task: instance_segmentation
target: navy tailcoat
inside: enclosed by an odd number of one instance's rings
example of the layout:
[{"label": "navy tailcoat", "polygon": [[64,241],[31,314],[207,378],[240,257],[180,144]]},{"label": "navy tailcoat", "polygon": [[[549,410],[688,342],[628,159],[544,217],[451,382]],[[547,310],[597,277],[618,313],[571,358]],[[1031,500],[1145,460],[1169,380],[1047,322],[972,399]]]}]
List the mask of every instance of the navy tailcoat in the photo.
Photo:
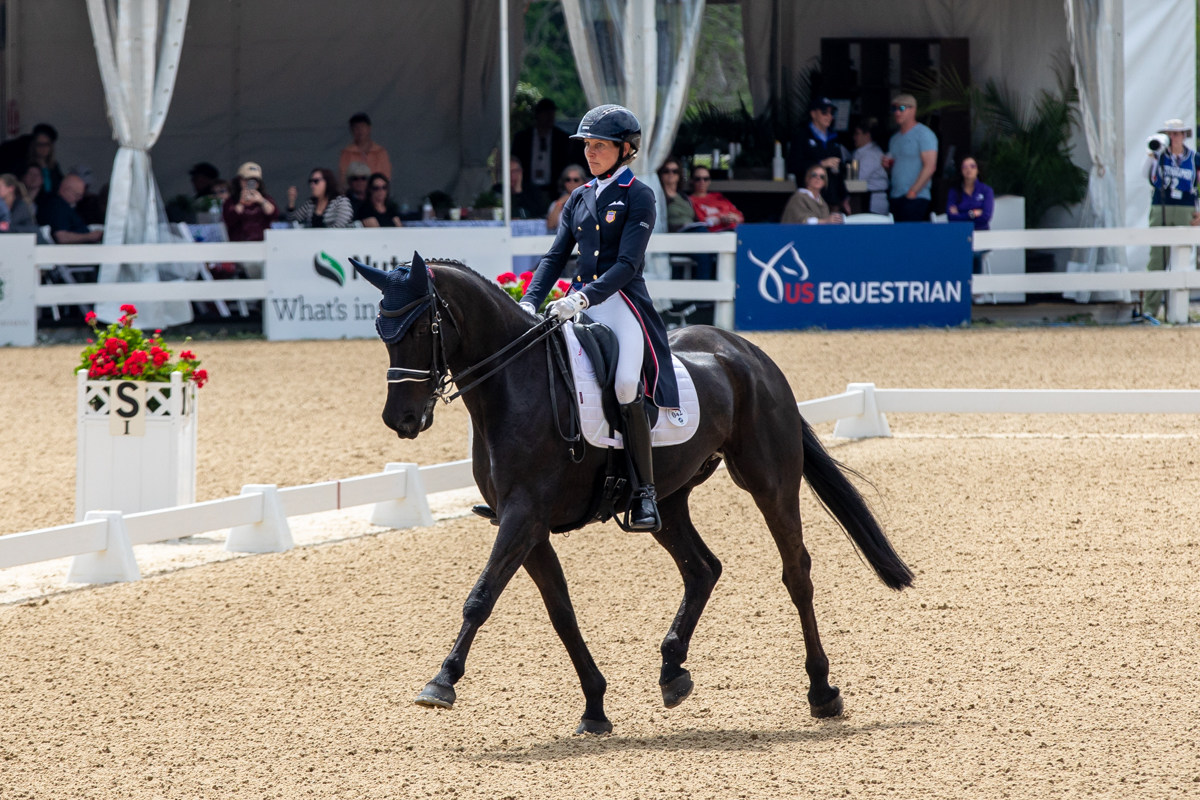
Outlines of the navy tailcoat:
[{"label": "navy tailcoat", "polygon": [[636,178],[626,166],[597,198],[595,191],[595,180],[575,189],[565,204],[554,243],[539,263],[524,298],[538,308],[560,278],[575,246],[580,246],[575,274],[569,276],[574,291],[581,291],[592,307],[619,293],[639,320],[643,330],[646,346],[643,358],[643,376],[647,394],[660,408],[678,408],[680,403],[665,325],[653,304],[642,276],[646,249],[657,216],[654,191]]}]

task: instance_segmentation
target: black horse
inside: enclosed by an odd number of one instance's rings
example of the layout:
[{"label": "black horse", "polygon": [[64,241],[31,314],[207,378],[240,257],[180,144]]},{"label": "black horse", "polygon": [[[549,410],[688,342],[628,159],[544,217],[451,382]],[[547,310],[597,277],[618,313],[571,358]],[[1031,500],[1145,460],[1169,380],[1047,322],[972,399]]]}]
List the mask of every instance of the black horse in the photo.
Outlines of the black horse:
[{"label": "black horse", "polygon": [[[863,499],[802,418],[785,375],[763,351],[737,335],[713,327],[695,326],[673,332],[669,346],[691,372],[700,398],[701,426],[687,443],[654,449],[654,462],[663,526],[654,536],[675,561],[685,583],[682,604],[661,646],[663,661],[659,680],[666,708],[677,706],[692,692],[693,682],[683,665],[699,617],[721,573],[721,564],[701,539],[689,516],[689,493],[714,473],[724,458],[734,484],[750,493],[765,519],[783,560],[783,581],[800,614],[806,650],[810,710],[814,717],[837,717],[844,707],[838,688],[828,683],[828,661],[821,645],[812,603],[811,561],[802,539],[799,494],[803,475],[879,577],[892,590],[911,586],[913,574],[894,550]],[[588,446],[577,464],[561,435],[573,397],[541,347],[532,347],[464,396],[474,426],[473,469],[478,487],[499,518],[499,530],[487,565],[465,601],[461,631],[441,669],[415,700],[420,705],[450,708],[456,699],[454,684],[462,677],[470,645],[513,575],[523,565],[538,587],[554,627],[576,668],[587,701],[577,733],[604,733],[613,729],[602,708],[606,684],[580,633],[558,558],[550,541],[551,529],[569,525],[588,516],[608,459],[604,450]],[[390,384],[382,420],[402,438],[413,439],[430,426],[447,370],[458,377],[529,333],[538,324],[496,284],[456,262],[423,262],[416,256],[413,268],[387,273],[360,267],[360,272],[385,291],[385,316],[389,287],[421,314],[389,348]]]}]

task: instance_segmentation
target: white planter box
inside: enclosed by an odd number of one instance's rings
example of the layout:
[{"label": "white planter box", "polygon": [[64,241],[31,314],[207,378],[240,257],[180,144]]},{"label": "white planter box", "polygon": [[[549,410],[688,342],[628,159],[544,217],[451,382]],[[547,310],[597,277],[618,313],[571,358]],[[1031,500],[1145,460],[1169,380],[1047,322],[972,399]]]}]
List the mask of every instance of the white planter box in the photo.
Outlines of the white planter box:
[{"label": "white planter box", "polygon": [[82,521],[87,512],[93,510],[118,510],[127,514],[195,502],[197,419],[196,387],[193,382],[183,382],[179,374],[173,374],[170,382],[146,382],[145,433],[141,436],[115,436],[110,434],[110,392],[121,382],[116,380],[87,380],[86,370],[77,372],[77,456],[76,521]]}]

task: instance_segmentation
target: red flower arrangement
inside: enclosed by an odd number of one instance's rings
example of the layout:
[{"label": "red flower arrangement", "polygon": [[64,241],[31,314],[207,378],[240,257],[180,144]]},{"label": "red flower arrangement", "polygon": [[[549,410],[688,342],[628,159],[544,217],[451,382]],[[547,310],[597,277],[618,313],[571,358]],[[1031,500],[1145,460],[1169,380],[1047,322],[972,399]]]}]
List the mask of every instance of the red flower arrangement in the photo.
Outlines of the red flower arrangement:
[{"label": "red flower arrangement", "polygon": [[88,339],[88,346],[82,351],[80,367],[88,370],[88,377],[92,379],[129,379],[160,382],[168,382],[172,373],[181,373],[183,380],[193,380],[199,388],[208,381],[207,370],[198,369],[200,362],[190,350],[180,352],[178,362],[171,363],[172,353],[161,337],[161,330],[157,330],[149,338],[131,325],[138,314],[135,306],[127,304],[120,307],[122,315],[116,322],[101,330],[95,312],[88,312],[84,319],[96,334],[96,340]]},{"label": "red flower arrangement", "polygon": [[[533,272],[526,271],[519,276],[511,272],[503,273],[495,278],[499,284],[514,300],[519,302],[524,296],[533,277]],[[564,280],[559,280],[551,290],[547,297],[543,302],[539,311],[544,311],[549,304],[565,296],[570,288],[570,284]]]}]

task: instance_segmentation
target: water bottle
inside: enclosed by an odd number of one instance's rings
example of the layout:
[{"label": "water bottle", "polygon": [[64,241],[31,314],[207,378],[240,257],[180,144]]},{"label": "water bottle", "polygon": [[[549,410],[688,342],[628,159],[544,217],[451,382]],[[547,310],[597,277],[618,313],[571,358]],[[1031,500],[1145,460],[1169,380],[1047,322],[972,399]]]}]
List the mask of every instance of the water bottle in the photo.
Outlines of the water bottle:
[{"label": "water bottle", "polygon": [[426,197],[422,206],[422,219],[426,221],[435,220],[435,215],[434,210],[429,198]]},{"label": "water bottle", "polygon": [[781,181],[785,180],[785,161],[782,155],[782,149],[780,141],[775,141],[774,146],[774,155],[772,161],[772,176],[774,181]]}]

